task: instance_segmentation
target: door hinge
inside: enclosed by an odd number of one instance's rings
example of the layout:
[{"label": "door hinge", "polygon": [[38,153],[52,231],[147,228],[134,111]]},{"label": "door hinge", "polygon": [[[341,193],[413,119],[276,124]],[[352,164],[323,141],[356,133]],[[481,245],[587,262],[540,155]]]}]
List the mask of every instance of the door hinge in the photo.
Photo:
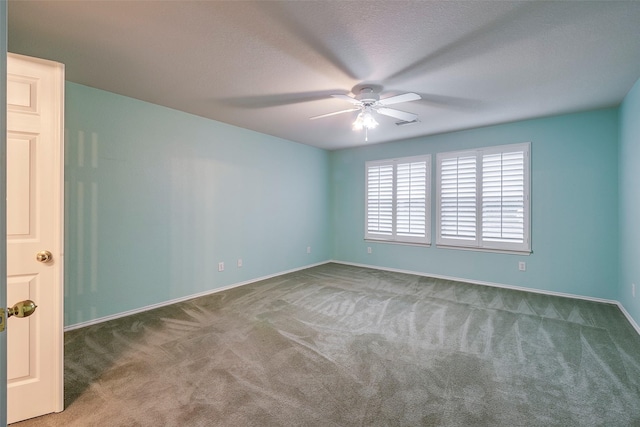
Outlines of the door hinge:
[{"label": "door hinge", "polygon": [[4,332],[5,329],[6,317],[5,309],[4,308],[0,308],[0,332]]}]

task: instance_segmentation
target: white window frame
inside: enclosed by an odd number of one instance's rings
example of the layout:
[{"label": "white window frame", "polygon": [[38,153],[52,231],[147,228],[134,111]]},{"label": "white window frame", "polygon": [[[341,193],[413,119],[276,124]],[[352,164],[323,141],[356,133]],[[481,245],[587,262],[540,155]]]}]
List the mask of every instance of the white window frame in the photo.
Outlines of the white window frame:
[{"label": "white window frame", "polygon": [[[365,240],[395,243],[423,245],[429,245],[431,241],[431,154],[418,156],[365,162]],[[399,173],[409,165],[413,167],[424,162],[424,205],[416,208],[415,212],[407,212],[410,217],[424,208],[424,231],[420,233],[421,216],[416,221],[418,231],[413,231],[402,232],[402,224],[411,228],[411,219],[402,214],[402,202],[399,202]],[[372,182],[370,187],[370,176],[382,167],[387,174],[384,178],[386,182],[382,197],[376,191],[380,190],[380,185]],[[384,206],[375,207],[376,201],[384,198]],[[420,200],[420,190],[417,188],[411,191],[416,191]],[[391,172],[391,184],[387,181]],[[416,172],[418,179],[421,172]],[[412,196],[409,197],[411,203]],[[383,211],[382,216],[379,211]]]},{"label": "white window frame", "polygon": [[[438,153],[436,157],[437,168],[436,177],[436,243],[438,247],[527,254],[531,253],[530,224],[530,142],[489,147],[472,150]],[[522,189],[522,200],[516,200],[516,205],[500,202],[500,211],[491,215],[489,211],[490,199],[503,198],[513,194],[512,200],[519,199],[518,191]],[[518,168],[518,153],[522,153],[522,173],[517,170],[512,186],[508,185],[511,178],[505,168],[513,161]],[[494,163],[499,155],[499,166],[495,166],[493,179],[489,176],[488,163],[493,157]],[[500,186],[499,194],[489,193],[490,185]],[[475,177],[471,164],[475,158]],[[514,193],[509,192],[505,187],[515,189]],[[483,215],[483,203],[486,209]],[[487,166],[482,162],[487,159]],[[483,195],[483,187],[487,194]],[[494,235],[489,235],[492,230]]]}]

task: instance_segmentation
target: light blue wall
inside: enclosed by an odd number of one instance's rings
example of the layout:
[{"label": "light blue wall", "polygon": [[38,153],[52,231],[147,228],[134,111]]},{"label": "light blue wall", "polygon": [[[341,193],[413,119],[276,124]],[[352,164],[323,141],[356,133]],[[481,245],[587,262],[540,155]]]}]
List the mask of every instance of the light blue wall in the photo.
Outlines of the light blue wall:
[{"label": "light blue wall", "polygon": [[[620,109],[620,142],[619,165],[620,205],[620,286],[618,299],[635,320],[640,325],[640,79],[626,97]],[[634,282],[636,286],[636,296],[632,297],[631,286]]]},{"label": "light blue wall", "polygon": [[[617,108],[512,123],[392,143],[328,152],[72,83],[66,83],[66,269],[65,322],[67,326],[324,261],[329,259],[607,299],[620,299],[637,318],[638,307],[618,288],[632,273],[632,260],[618,268],[618,253],[625,259],[637,259],[639,247],[629,252],[630,238],[618,239],[618,133],[622,133],[621,161],[640,158],[638,147],[628,141],[638,137],[638,124],[624,117],[638,114],[638,88],[628,95],[619,118]],[[364,161],[531,141],[532,169],[532,255],[525,256],[364,242]],[[640,209],[640,199],[628,184],[625,198],[625,176],[635,173],[632,167],[620,168],[622,191],[620,222],[631,222],[626,209],[630,203]],[[518,260],[527,262],[527,272],[517,271]],[[225,261],[225,272],[217,272],[218,261]],[[235,267],[238,257],[244,260],[244,268]],[[627,181],[639,183],[637,175]]]},{"label": "light blue wall", "polygon": [[[334,258],[341,261],[538,289],[606,299],[616,299],[618,282],[618,181],[617,177],[618,147],[618,109],[602,110],[519,122],[409,140],[331,152],[332,220],[334,239]],[[435,153],[478,147],[525,142],[531,141],[532,173],[532,255],[525,256],[457,250],[376,243],[364,241],[364,161],[432,153],[435,166]],[[518,261],[526,261],[527,272],[518,272]],[[432,224],[432,241],[435,241],[435,219]],[[372,247],[373,253],[367,254],[367,246]],[[435,218],[435,202],[431,217]]]},{"label": "light blue wall", "polygon": [[[330,259],[328,153],[321,150],[76,84],[66,83],[65,208],[65,325],[71,325],[317,263]],[[218,272],[219,261],[225,261],[225,272]],[[237,258],[242,258],[244,267],[236,268]]]}]

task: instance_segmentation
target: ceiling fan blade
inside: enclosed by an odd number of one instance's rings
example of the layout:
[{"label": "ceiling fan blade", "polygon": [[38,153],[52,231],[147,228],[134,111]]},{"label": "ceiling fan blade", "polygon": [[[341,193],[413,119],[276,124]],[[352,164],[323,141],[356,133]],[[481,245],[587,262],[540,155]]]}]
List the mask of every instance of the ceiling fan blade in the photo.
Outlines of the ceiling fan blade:
[{"label": "ceiling fan blade", "polygon": [[480,101],[473,99],[433,94],[424,94],[423,92],[421,103],[428,105],[453,109],[477,109],[483,105]]},{"label": "ceiling fan blade", "polygon": [[381,105],[390,105],[405,102],[413,101],[421,99],[421,96],[415,93],[407,93],[399,95],[393,96],[387,98],[381,99],[377,102]]},{"label": "ceiling fan blade", "polygon": [[419,117],[415,114],[406,112],[390,108],[386,108],[377,108],[376,111],[381,114],[399,119],[408,122],[416,120]]},{"label": "ceiling fan blade", "polygon": [[310,117],[310,120],[314,120],[317,119],[331,116],[349,112],[356,111],[360,110],[360,108],[353,108],[351,109],[343,110],[335,112],[324,114],[316,116]]},{"label": "ceiling fan blade", "polygon": [[233,107],[245,109],[257,109],[275,107],[290,105],[309,102],[325,100],[330,96],[336,92],[336,90],[327,90],[323,91],[315,91],[292,93],[285,93],[262,95],[256,95],[243,97],[223,98],[216,99],[216,100]]},{"label": "ceiling fan blade", "polygon": [[351,103],[355,105],[361,105],[361,101],[347,95],[339,94],[333,94],[331,96],[337,99],[345,100],[346,101]]}]

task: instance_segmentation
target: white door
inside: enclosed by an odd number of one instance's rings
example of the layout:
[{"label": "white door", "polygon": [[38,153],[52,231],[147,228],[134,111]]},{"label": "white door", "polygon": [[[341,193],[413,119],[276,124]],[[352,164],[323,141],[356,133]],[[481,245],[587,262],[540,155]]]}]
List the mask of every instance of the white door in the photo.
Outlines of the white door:
[{"label": "white door", "polygon": [[[7,321],[7,418],[10,423],[52,412],[63,410],[63,362],[62,279],[63,257],[62,233],[63,227],[62,204],[62,155],[64,66],[58,63],[9,54],[7,64],[7,302],[9,306],[26,299],[34,300],[38,307],[35,313],[27,318],[10,317]],[[48,250],[52,256],[51,261],[41,262],[36,259],[36,253]]]}]

